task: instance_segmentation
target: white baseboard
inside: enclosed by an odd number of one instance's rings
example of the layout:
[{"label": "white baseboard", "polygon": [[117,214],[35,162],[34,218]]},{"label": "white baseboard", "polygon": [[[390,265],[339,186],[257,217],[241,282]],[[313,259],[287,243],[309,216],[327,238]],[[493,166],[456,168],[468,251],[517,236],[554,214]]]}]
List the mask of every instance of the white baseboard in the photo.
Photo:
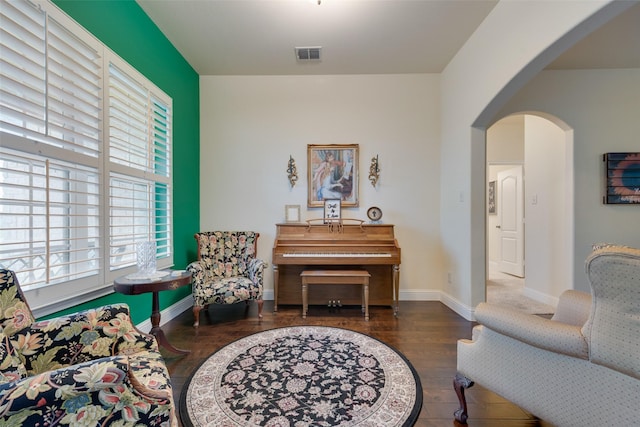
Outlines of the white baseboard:
[{"label": "white baseboard", "polygon": [[523,295],[536,301],[553,307],[557,307],[560,298],[550,296],[550,295],[534,290],[525,287],[523,290]]},{"label": "white baseboard", "polygon": [[450,295],[443,292],[441,292],[441,297],[440,301],[452,310],[465,319],[469,321],[475,321],[474,312],[474,308],[462,303]]},{"label": "white baseboard", "polygon": [[437,290],[402,290],[399,294],[399,301],[440,301],[441,292]]},{"label": "white baseboard", "polygon": [[[400,301],[440,301],[448,307],[467,320],[473,321],[473,308],[461,303],[457,300],[449,295],[437,290],[402,290],[399,296]],[[161,311],[160,327],[193,306],[193,297],[190,294],[181,300]],[[142,331],[148,332],[152,327],[150,319],[135,326]],[[274,295],[273,290],[265,290],[263,297],[265,301],[274,300]]]},{"label": "white baseboard", "polygon": [[[441,291],[435,290],[401,290],[399,297],[400,301],[440,301]],[[270,301],[274,300],[274,294],[273,290],[266,290],[263,295],[263,300]]]}]

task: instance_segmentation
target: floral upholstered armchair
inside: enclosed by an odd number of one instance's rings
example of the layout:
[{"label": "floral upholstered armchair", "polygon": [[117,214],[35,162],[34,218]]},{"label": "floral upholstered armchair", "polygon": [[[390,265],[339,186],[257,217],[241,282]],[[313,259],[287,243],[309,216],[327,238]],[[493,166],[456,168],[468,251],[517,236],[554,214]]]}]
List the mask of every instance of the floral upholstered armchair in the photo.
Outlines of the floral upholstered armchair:
[{"label": "floral upholstered armchair", "polygon": [[193,275],[192,290],[194,301],[193,309],[194,319],[194,327],[199,326],[199,314],[201,309],[211,304],[231,304],[244,301],[258,300],[258,317],[262,318],[263,296],[263,277],[265,265],[263,260],[256,258],[258,233],[251,231],[213,231],[197,233],[193,235],[198,243],[198,260],[190,264],[186,269]]},{"label": "floral upholstered armchair", "polygon": [[58,425],[81,426],[178,426],[169,376],[154,337],[140,332],[131,324],[127,304],[115,304],[52,319],[36,322],[22,293],[13,271],[0,269],[0,426],[51,426]]}]

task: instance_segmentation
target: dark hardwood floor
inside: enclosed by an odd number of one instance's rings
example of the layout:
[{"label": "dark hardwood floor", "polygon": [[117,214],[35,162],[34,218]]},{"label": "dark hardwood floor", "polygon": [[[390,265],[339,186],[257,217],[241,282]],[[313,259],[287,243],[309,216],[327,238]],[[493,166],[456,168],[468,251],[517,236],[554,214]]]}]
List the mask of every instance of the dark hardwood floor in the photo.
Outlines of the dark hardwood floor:
[{"label": "dark hardwood floor", "polygon": [[[457,425],[452,415],[458,407],[458,401],[452,386],[452,381],[456,371],[456,341],[460,338],[470,338],[473,325],[439,302],[401,302],[399,316],[395,318],[390,307],[370,307],[371,321],[365,322],[358,307],[344,307],[331,313],[328,307],[310,306],[307,319],[301,319],[301,306],[280,306],[278,312],[274,314],[272,301],[265,301],[262,321],[257,318],[257,306],[254,302],[248,307],[244,304],[225,306],[210,306],[208,311],[202,310],[199,329],[193,328],[193,317],[190,309],[170,321],[162,327],[171,343],[178,348],[191,349],[191,354],[179,356],[162,350],[171,376],[176,404],[190,375],[209,355],[230,342],[253,333],[279,327],[298,325],[319,325],[345,328],[367,334],[389,344],[407,357],[419,374],[423,392],[423,406],[416,427],[448,426]],[[476,384],[467,391],[469,416],[468,425],[472,427],[493,427],[497,426],[514,427],[551,426],[532,416],[513,404]]]}]

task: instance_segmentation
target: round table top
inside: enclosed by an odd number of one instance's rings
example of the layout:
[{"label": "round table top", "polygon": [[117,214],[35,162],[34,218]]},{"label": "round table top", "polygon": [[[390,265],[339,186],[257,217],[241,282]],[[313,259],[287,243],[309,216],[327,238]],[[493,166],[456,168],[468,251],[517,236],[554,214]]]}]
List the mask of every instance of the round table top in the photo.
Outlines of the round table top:
[{"label": "round table top", "polygon": [[115,279],[113,285],[116,292],[128,295],[135,295],[150,292],[155,292],[163,290],[172,290],[190,284],[192,278],[191,273],[185,270],[160,270],[154,274],[142,276],[137,273],[119,277]]}]

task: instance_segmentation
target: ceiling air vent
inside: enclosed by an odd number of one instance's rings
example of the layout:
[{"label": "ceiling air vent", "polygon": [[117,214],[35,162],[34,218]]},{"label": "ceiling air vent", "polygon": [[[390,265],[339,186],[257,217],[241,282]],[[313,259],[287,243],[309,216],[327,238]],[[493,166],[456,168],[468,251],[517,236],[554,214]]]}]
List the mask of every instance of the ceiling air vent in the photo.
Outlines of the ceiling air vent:
[{"label": "ceiling air vent", "polygon": [[320,57],[321,47],[295,47],[296,60],[306,62],[309,61],[320,61]]}]

